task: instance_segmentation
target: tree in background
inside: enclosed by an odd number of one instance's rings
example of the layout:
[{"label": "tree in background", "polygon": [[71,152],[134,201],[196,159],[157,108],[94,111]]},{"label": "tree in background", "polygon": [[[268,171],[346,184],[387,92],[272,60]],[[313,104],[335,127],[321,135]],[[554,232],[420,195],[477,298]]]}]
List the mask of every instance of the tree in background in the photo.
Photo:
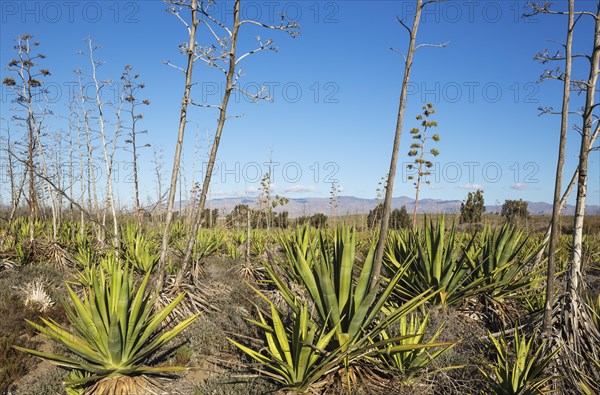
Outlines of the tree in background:
[{"label": "tree in background", "polygon": [[234,208],[226,217],[226,222],[229,226],[237,228],[246,228],[247,224],[247,221],[249,213],[249,206],[245,204],[237,204]]},{"label": "tree in background", "polygon": [[486,210],[484,202],[483,190],[478,189],[477,191],[473,192],[469,192],[467,198],[466,202],[461,202],[460,213],[460,223],[477,223],[481,222],[482,215]]},{"label": "tree in background", "polygon": [[282,229],[287,229],[289,224],[289,213],[286,211],[282,211],[284,212],[279,212],[274,214],[273,219],[273,226]]},{"label": "tree in background", "polygon": [[525,219],[529,218],[528,203],[520,199],[518,200],[506,200],[503,205],[501,211],[501,215],[506,218],[509,223],[515,224],[518,218]]},{"label": "tree in background", "polygon": [[430,120],[430,116],[436,113],[431,103],[427,103],[423,108],[424,112],[415,118],[421,122],[422,130],[418,128],[414,128],[409,131],[412,136],[413,142],[408,153],[408,157],[416,157],[413,163],[407,165],[407,170],[412,170],[416,168],[416,175],[409,175],[407,179],[412,180],[416,179],[414,183],[416,190],[414,207],[413,211],[412,226],[416,228],[417,211],[420,188],[423,181],[428,185],[431,181],[424,179],[431,174],[429,170],[434,164],[430,161],[424,158],[429,154],[435,157],[439,156],[439,150],[432,148],[426,152],[426,142],[431,139],[434,142],[439,142],[439,137],[438,133],[428,136],[429,129],[438,126],[436,121]]},{"label": "tree in background", "polygon": [[383,203],[379,203],[374,209],[369,211],[367,218],[367,226],[369,229],[373,229],[377,227],[381,222],[383,211]]},{"label": "tree in background", "polygon": [[394,209],[391,213],[390,218],[390,222],[389,226],[393,229],[396,230],[410,228],[411,224],[411,219],[407,211],[406,206],[402,206],[400,209]]},{"label": "tree in background", "polygon": [[318,213],[311,216],[309,222],[312,226],[319,228],[328,226],[327,225],[327,219],[328,219],[326,215],[322,213]]},{"label": "tree in background", "polygon": [[[388,226],[395,230],[406,228],[411,227],[411,220],[406,208],[406,206],[402,206],[401,209],[395,209],[391,212],[389,221]],[[383,204],[379,203],[374,209],[369,211],[367,218],[367,224],[369,229],[375,229],[381,223],[383,211]]]},{"label": "tree in background", "polygon": [[218,217],[219,215],[219,211],[217,208],[211,209],[206,208],[203,210],[202,217],[202,228],[214,228],[217,222]]},{"label": "tree in background", "polygon": [[307,223],[314,227],[321,228],[326,227],[327,225],[327,219],[328,219],[326,215],[322,213],[318,213],[311,216],[302,216],[298,218],[297,217],[296,224],[299,225],[303,225]]}]

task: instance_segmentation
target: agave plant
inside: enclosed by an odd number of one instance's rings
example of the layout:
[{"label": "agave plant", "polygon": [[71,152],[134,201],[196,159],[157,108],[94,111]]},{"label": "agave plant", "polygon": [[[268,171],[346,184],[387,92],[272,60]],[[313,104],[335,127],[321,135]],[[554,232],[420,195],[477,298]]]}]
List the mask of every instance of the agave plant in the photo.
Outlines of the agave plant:
[{"label": "agave plant", "polygon": [[87,268],[93,265],[93,262],[97,261],[96,253],[95,249],[90,246],[91,245],[77,243],[77,248],[76,252],[73,256],[73,260],[76,265],[82,268]]},{"label": "agave plant", "polygon": [[184,222],[182,221],[174,221],[169,230],[169,237],[168,235],[169,244],[175,244],[179,241],[186,238],[186,235],[188,231]]},{"label": "agave plant", "polygon": [[[484,277],[473,276],[473,270],[467,259],[468,253],[462,253],[462,241],[456,232],[453,223],[448,234],[446,234],[444,218],[442,215],[436,225],[430,217],[426,223],[422,234],[417,231],[405,233],[406,237],[402,237],[400,232],[395,238],[395,242],[388,246],[386,257],[386,266],[394,273],[403,272],[394,291],[400,300],[408,300],[422,293],[436,293],[431,302],[444,308],[459,303],[465,299],[475,295],[487,287]],[[466,244],[466,251],[473,250],[474,236]]]},{"label": "agave plant", "polygon": [[[403,272],[399,271],[383,288],[380,284],[372,284],[373,276],[374,246],[372,245],[361,267],[355,258],[355,229],[340,227],[335,232],[329,241],[324,234],[320,232],[320,253],[317,258],[312,254],[303,255],[301,245],[295,245],[297,259],[291,263],[301,278],[300,286],[304,288],[318,316],[328,330],[335,329],[337,343],[343,350],[361,345],[367,345],[366,333],[370,331],[372,340],[378,337],[380,333],[392,323],[424,304],[431,296],[425,298],[425,293],[418,295],[390,312],[382,320],[380,315],[390,296],[392,291]],[[294,310],[298,296],[273,270],[268,270],[270,278],[280,291],[289,306]],[[353,275],[357,272],[356,281]]]},{"label": "agave plant", "polygon": [[2,253],[0,257],[0,262],[7,267],[19,267],[24,265],[31,261],[32,257],[32,251],[26,244],[22,242],[18,242],[12,237],[7,237],[7,240],[4,244]]},{"label": "agave plant", "polygon": [[[293,261],[297,259],[296,254],[300,253],[305,257],[311,252],[315,252],[314,245],[316,244],[317,238],[316,234],[312,228],[308,225],[298,226],[293,232],[289,233],[281,232],[278,236],[279,242],[289,261]],[[296,250],[296,246],[300,247],[298,251]]]},{"label": "agave plant", "polygon": [[275,305],[270,301],[271,313],[271,320],[267,320],[262,313],[258,312],[260,321],[248,320],[263,330],[268,346],[258,352],[231,339],[228,340],[262,365],[259,371],[290,389],[298,391],[305,391],[328,373],[334,370],[338,364],[339,353],[326,351],[329,347],[336,330],[326,331],[318,326],[310,317],[307,303],[298,306],[298,313],[294,313],[290,325],[284,325]]},{"label": "agave plant", "polygon": [[227,254],[229,258],[235,261],[239,260],[243,257],[243,253],[241,251],[239,246],[230,241],[226,243],[227,250]]},{"label": "agave plant", "polygon": [[241,259],[244,255],[241,249],[245,248],[245,244],[247,241],[247,235],[246,231],[236,231],[231,233],[231,237],[227,241],[225,244],[227,251],[228,256],[233,260],[237,260]]},{"label": "agave plant", "polygon": [[[518,298],[518,300],[523,307],[530,313],[535,313],[539,312],[543,310],[545,306],[546,296],[545,289],[538,284],[535,284],[532,289],[527,292],[523,294],[523,296]],[[558,292],[559,291],[555,292],[555,297],[557,296]]]},{"label": "agave plant", "polygon": [[[374,251],[374,246],[372,246],[363,264],[356,283],[353,278],[353,270],[358,267],[355,257],[355,230],[341,227],[336,230],[332,241],[328,241],[323,233],[319,234],[321,251],[317,260],[312,254],[303,255],[302,246],[296,243],[295,246],[297,259],[291,263],[301,279],[301,283],[305,288],[320,318],[326,325],[328,329],[335,329],[338,345],[343,347],[354,344],[369,326],[374,323],[402,273],[398,273],[381,293],[379,287],[372,287]],[[285,283],[270,270],[270,277],[279,289],[290,307],[294,308],[295,295]],[[413,309],[424,302],[424,298],[417,303],[413,300],[410,305]],[[390,320],[396,319],[400,316],[397,311],[390,315]]]},{"label": "agave plant", "polygon": [[68,386],[84,386],[86,394],[147,393],[151,382],[146,375],[160,374],[185,369],[181,367],[155,367],[145,366],[144,362],[160,348],[185,329],[196,319],[197,315],[192,316],[176,325],[173,329],[167,330],[164,322],[185,295],[180,295],[162,310],[154,312],[153,307],[157,294],[150,294],[147,290],[149,272],[136,290],[133,284],[133,272],[126,267],[121,269],[118,265],[112,265],[109,273],[105,274],[103,270],[91,278],[92,285],[85,290],[81,299],[67,284],[67,289],[71,303],[64,303],[71,329],[54,321],[41,318],[43,325],[28,322],[43,335],[59,343],[73,354],[78,355],[78,359],[18,347],[14,347],[60,366],[84,372],[84,376],[67,381]]},{"label": "agave plant", "polygon": [[271,243],[270,234],[260,230],[255,230],[251,232],[250,245],[250,254],[255,257],[262,257],[266,252],[268,248]]},{"label": "agave plant", "polygon": [[106,273],[110,273],[114,270],[120,268],[121,264],[113,253],[106,254],[108,255],[97,258],[95,262],[81,268],[73,275],[73,279],[67,282],[77,287],[88,288],[93,286],[94,281],[101,272]]},{"label": "agave plant", "polygon": [[550,393],[549,382],[554,376],[546,374],[544,370],[548,366],[559,349],[549,354],[544,354],[544,344],[536,345],[534,335],[527,339],[517,326],[514,331],[514,338],[511,346],[504,332],[497,339],[490,332],[489,336],[497,356],[496,363],[487,363],[490,372],[483,369],[479,369],[488,384],[491,393],[502,395],[537,395]]},{"label": "agave plant", "polygon": [[203,261],[210,256],[216,253],[225,243],[224,234],[218,231],[212,230],[210,231],[199,231],[197,237],[195,245],[194,243],[193,255],[193,259],[195,262],[199,262]]},{"label": "agave plant", "polygon": [[62,245],[71,247],[76,240],[78,232],[78,228],[76,224],[72,222],[65,221],[59,224],[57,235],[57,241]]},{"label": "agave plant", "polygon": [[486,293],[495,300],[501,300],[508,296],[528,294],[536,284],[540,281],[540,277],[545,268],[539,267],[533,270],[527,270],[528,264],[532,261],[540,247],[536,246],[527,248],[528,238],[523,236],[523,232],[518,230],[509,223],[505,223],[499,230],[491,230],[490,226],[485,227],[481,236],[481,248],[473,248],[465,254],[471,265],[474,278],[483,278],[483,283],[487,288]]},{"label": "agave plant", "polygon": [[[296,389],[304,389],[325,375],[341,368],[346,368],[349,388],[351,369],[373,359],[384,351],[392,354],[431,346],[427,344],[410,343],[400,344],[405,337],[389,336],[385,337],[381,334],[393,323],[421,306],[432,296],[422,294],[395,308],[386,310],[386,314],[382,314],[387,301],[401,273],[399,273],[382,289],[381,284],[372,285],[373,271],[374,245],[370,250],[361,268],[355,257],[355,230],[339,227],[330,240],[321,232],[319,240],[320,252],[317,256],[299,242],[302,238],[292,244],[294,251],[289,256],[293,261],[289,262],[300,280],[299,284],[288,283],[287,278],[278,275],[272,266],[267,265],[267,273],[271,281],[277,287],[292,315],[293,331],[285,332],[281,323],[288,321],[281,319],[273,303],[262,292],[254,290],[271,305],[272,325],[260,314],[260,322],[254,322],[263,329],[267,338],[268,350],[261,352],[237,344],[245,352],[264,365],[258,370]],[[303,372],[292,381],[290,371]],[[314,317],[307,315],[307,306],[311,306],[310,311],[314,313]],[[313,330],[316,335],[306,336],[301,334]],[[303,296],[298,293],[298,286],[303,290]],[[288,373],[284,380],[282,370]],[[354,278],[354,272],[358,272],[358,278]],[[300,365],[296,361],[304,361]],[[300,301],[306,297],[307,301]]]},{"label": "agave plant", "polygon": [[[428,340],[424,340],[427,327],[429,323],[429,314],[426,314],[422,319],[418,313],[413,313],[406,316],[402,316],[394,326],[390,329],[395,330],[397,340],[388,342],[385,346],[379,350],[379,355],[383,362],[393,371],[397,371],[403,378],[404,382],[409,382],[416,378],[429,364],[443,353],[455,345],[455,343],[445,342],[435,342],[443,330],[441,325]],[[391,330],[382,331],[382,338],[387,341],[393,337]],[[439,369],[427,372],[431,374],[439,371]],[[459,367],[448,367],[443,370]]]},{"label": "agave plant", "polygon": [[[19,241],[24,241],[29,239],[31,227],[29,221],[28,217],[21,217],[12,222],[10,231]],[[33,231],[36,238],[43,233],[43,229],[44,225],[40,220],[35,220],[33,224],[34,229]]]},{"label": "agave plant", "polygon": [[122,252],[126,262],[142,274],[151,273],[158,262],[159,258],[158,249],[158,243],[155,242],[147,238],[134,224],[128,223],[122,231],[121,236],[123,243],[121,243]]},{"label": "agave plant", "polygon": [[297,264],[301,258],[312,264],[313,258],[318,260],[318,248],[314,248],[318,243],[318,237],[314,231],[315,230],[308,225],[297,227],[292,234],[281,233],[279,237],[279,242],[285,254],[285,260],[279,264],[291,279],[297,283],[301,283],[302,279],[301,273],[296,269],[300,268]]},{"label": "agave plant", "polygon": [[[597,235],[591,234],[583,234],[582,241],[581,260],[585,268],[588,267],[593,270],[600,270],[600,241]],[[573,250],[573,239],[572,235],[562,234],[559,240],[559,247],[557,250],[557,257],[558,269],[562,271],[566,270],[571,257],[571,253]]]}]

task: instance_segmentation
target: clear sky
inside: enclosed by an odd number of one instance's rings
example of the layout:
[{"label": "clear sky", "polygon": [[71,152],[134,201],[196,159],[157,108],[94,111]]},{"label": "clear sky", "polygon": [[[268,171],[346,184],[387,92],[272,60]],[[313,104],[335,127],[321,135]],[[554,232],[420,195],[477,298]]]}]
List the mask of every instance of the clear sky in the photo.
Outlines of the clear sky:
[{"label": "clear sky", "polygon": [[[246,27],[241,31],[241,50],[253,49],[257,36],[274,39],[279,51],[257,53],[244,61],[241,85],[251,91],[266,84],[273,102],[252,103],[236,95],[228,113],[235,116],[226,123],[211,191],[214,198],[253,195],[271,156],[274,163],[274,191],[289,197],[328,197],[332,180],[337,180],[343,194],[374,199],[379,181],[388,171],[404,64],[399,51],[405,50],[409,38],[395,17],[411,20],[415,1],[242,1],[242,16],[276,24],[281,9],[301,25],[300,35],[293,39],[282,32]],[[426,8],[419,31],[418,43],[448,43],[446,48],[421,48],[416,52],[406,111],[395,196],[414,196],[414,186],[406,181],[410,128],[417,126],[416,116],[426,102],[434,103],[440,140],[430,185],[422,187],[423,198],[464,199],[468,191],[483,187],[488,205],[514,198],[548,202],[552,199],[560,117],[553,115],[538,116],[538,106],[560,108],[562,87],[559,81],[536,82],[546,66],[533,61],[534,54],[547,48],[554,52],[565,36],[566,18],[558,16],[541,16],[523,20],[524,1],[453,1]],[[86,48],[85,38],[92,36],[101,48],[95,55],[106,63],[99,69],[100,79],[118,81],[124,66],[130,63],[146,85],[142,97],[151,101],[139,126],[149,131],[141,139],[154,146],[141,151],[142,201],[156,197],[152,160],[154,147],[162,152],[164,159],[164,185],[170,177],[184,80],[181,72],[163,64],[164,59],[185,66],[177,46],[188,39],[184,28],[161,1],[0,1],[0,77],[9,76],[5,66],[14,55],[15,37],[29,32],[40,42],[40,49],[47,57],[42,64],[53,73],[47,79],[54,116],[46,122],[50,130],[67,130],[68,105],[76,67],[89,72],[88,60],[75,52]],[[200,163],[207,160],[207,134],[212,140],[217,116],[215,109],[190,108],[184,151],[185,182],[189,186],[203,174]],[[192,95],[195,101],[216,105],[223,91],[223,75],[199,62],[195,65]],[[115,172],[121,205],[131,204],[130,153],[121,150]],[[591,153],[588,204],[600,204],[600,155],[598,151]],[[575,35],[575,52],[590,53],[592,43],[592,24],[582,20]],[[580,137],[570,130],[565,175],[569,180],[576,165]],[[12,114],[12,95],[3,85],[1,95],[2,134]],[[219,1],[212,10],[230,24],[233,1]],[[578,78],[587,78],[587,66],[578,60],[574,70]],[[211,44],[209,33],[202,29],[197,37],[201,45]],[[594,1],[576,0],[578,9],[592,9]],[[6,202],[7,182],[3,175],[3,196]],[[574,96],[574,110],[583,97]],[[574,115],[569,124],[581,123]],[[12,123],[13,135],[20,130]]]}]

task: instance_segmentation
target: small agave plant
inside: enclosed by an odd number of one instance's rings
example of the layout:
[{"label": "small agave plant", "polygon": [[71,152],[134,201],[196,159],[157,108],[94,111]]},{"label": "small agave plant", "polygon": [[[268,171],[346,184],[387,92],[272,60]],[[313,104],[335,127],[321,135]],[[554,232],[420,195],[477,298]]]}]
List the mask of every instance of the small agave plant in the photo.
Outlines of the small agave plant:
[{"label": "small agave plant", "polygon": [[112,264],[107,273],[103,270],[93,277],[90,285],[86,287],[81,297],[67,284],[67,289],[71,303],[63,303],[70,325],[64,326],[50,319],[41,318],[43,325],[28,322],[43,335],[55,341],[72,353],[75,357],[51,354],[19,347],[15,348],[39,357],[57,365],[74,370],[66,384],[71,389],[70,393],[105,395],[111,394],[153,394],[157,385],[147,376],[184,370],[183,367],[170,366],[152,367],[145,365],[149,358],[160,348],[190,325],[199,315],[191,316],[168,331],[164,321],[183,298],[185,294],[180,295],[168,305],[159,311],[152,310],[158,293],[147,292],[147,286],[150,274],[146,274],[138,288],[134,287],[132,270]]},{"label": "small agave plant", "polygon": [[479,368],[488,385],[490,394],[505,395],[540,395],[552,393],[549,383],[554,376],[546,373],[546,369],[559,349],[549,353],[544,353],[544,344],[536,345],[534,335],[527,339],[524,333],[515,328],[512,346],[503,332],[498,339],[491,334],[489,336],[497,356],[495,363],[487,363],[488,370]]}]

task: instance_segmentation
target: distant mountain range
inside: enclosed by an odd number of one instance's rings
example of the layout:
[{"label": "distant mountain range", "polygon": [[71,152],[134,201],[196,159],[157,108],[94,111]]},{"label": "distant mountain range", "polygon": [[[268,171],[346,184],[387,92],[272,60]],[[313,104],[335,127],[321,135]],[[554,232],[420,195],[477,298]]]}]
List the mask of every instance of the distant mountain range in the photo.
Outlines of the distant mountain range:
[{"label": "distant mountain range", "polygon": [[[332,210],[329,198],[312,198],[290,198],[288,203],[282,208],[278,207],[276,211],[288,210],[290,217],[296,217],[310,215],[317,213],[323,213],[331,216]],[[376,199],[367,199],[350,196],[338,196],[337,215],[368,214],[377,204]],[[460,213],[461,200],[426,199],[421,199],[418,204],[418,213]],[[246,204],[253,208],[257,206],[257,198],[220,198],[207,202],[207,207],[216,208],[225,213],[229,213],[236,205]],[[528,202],[529,213],[536,215],[547,215],[552,213],[552,204],[544,202]],[[404,196],[392,198],[392,209],[404,207],[411,213],[414,206],[414,199]],[[590,215],[600,215],[600,205],[588,205],[585,212]],[[490,205],[485,207],[487,213],[499,212],[502,206]],[[563,214],[570,215],[574,213],[574,206],[568,204],[563,210]],[[185,201],[180,204],[185,205]],[[176,207],[181,206],[177,203]]]}]

